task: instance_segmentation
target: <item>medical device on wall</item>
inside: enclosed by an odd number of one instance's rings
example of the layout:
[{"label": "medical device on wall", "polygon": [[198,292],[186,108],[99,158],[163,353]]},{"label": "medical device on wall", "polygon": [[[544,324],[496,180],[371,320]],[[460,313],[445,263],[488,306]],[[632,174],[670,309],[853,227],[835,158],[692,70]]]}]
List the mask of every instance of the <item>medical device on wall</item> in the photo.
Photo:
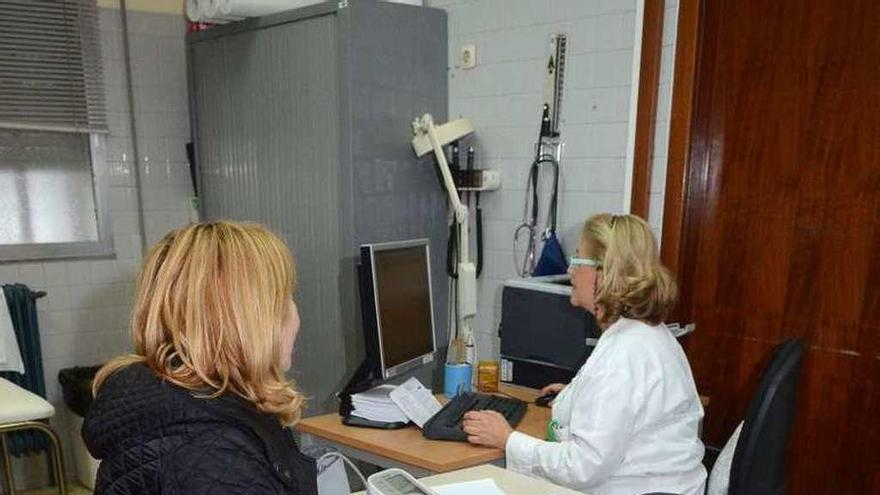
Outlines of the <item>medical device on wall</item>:
[{"label": "medical device on wall", "polygon": [[559,136],[560,111],[562,102],[566,47],[566,34],[557,34],[550,37],[550,46],[543,87],[543,98],[548,110],[547,130],[542,129],[542,136],[555,137]]},{"label": "medical device on wall", "polygon": [[414,137],[411,143],[416,154],[420,158],[433,152],[448,198],[449,207],[453,217],[453,226],[457,258],[454,272],[449,274],[455,279],[454,330],[451,334],[447,361],[459,363],[466,362],[473,364],[475,357],[475,346],[471,323],[476,313],[476,284],[477,270],[469,255],[469,236],[468,227],[469,209],[461,200],[455,178],[446,157],[442,146],[458,142],[475,131],[468,119],[459,119],[437,126],[429,113],[413,120],[412,127]]},{"label": "medical device on wall", "polygon": [[[560,121],[566,50],[566,35],[557,34],[550,37],[550,48],[544,75],[544,99],[538,140],[535,145],[535,157],[530,166],[526,187],[526,196],[522,223],[515,229],[513,239],[514,263],[519,277],[527,277],[560,274],[566,271],[567,265],[560,241],[556,234],[561,153],[564,144],[560,137]],[[552,167],[553,181],[552,195],[549,201],[546,226],[539,236],[539,199],[538,195],[541,169],[547,166]],[[540,256],[538,250],[539,243],[542,245]]]}]

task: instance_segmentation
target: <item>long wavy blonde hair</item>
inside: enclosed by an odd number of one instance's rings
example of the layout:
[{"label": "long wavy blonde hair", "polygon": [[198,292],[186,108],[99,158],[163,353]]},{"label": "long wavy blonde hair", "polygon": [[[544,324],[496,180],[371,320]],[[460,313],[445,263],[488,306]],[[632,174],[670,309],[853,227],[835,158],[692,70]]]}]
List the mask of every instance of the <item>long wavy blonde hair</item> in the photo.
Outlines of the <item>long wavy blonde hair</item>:
[{"label": "long wavy blonde hair", "polygon": [[658,324],[668,318],[677,300],[678,290],[672,275],[662,264],[659,258],[655,237],[648,224],[636,215],[623,215],[599,214],[590,218],[585,222],[582,232],[582,241],[586,243],[589,255],[601,263],[601,276],[597,285],[595,304],[602,309],[598,322],[604,327],[610,326],[622,316],[643,321],[652,324]]},{"label": "long wavy blonde hair", "polygon": [[258,224],[217,221],[189,225],[169,233],[154,245],[145,259],[138,278],[130,326],[135,353],[116,358],[104,366],[96,376],[93,389],[95,395],[106,379],[117,370],[135,363],[143,363],[165,380],[194,392],[197,397],[212,399],[230,391],[254,404],[260,411],[277,416],[282,424],[291,425],[299,421],[304,399],[285,378],[283,366],[282,326],[295,286],[295,265],[288,247],[272,232]]}]

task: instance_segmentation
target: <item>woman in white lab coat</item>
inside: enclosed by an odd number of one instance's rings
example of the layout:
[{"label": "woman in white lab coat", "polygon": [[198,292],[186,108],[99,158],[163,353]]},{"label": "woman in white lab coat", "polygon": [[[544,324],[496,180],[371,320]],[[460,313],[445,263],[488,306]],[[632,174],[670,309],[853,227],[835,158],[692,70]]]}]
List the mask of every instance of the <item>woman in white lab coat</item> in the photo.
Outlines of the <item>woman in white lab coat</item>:
[{"label": "woman in white lab coat", "polygon": [[703,411],[686,356],[671,332],[663,324],[678,296],[675,281],[659,261],[655,239],[648,224],[637,216],[600,214],[585,221],[577,254],[569,266],[573,286],[571,303],[594,314],[604,331],[592,354],[568,385],[550,384],[541,393],[557,391],[546,441],[513,430],[500,414],[490,411],[470,412],[464,418],[464,428],[470,442],[505,449],[508,469],[547,479],[551,482],[594,495],[638,495],[655,491],[692,495],[703,494],[706,472],[702,465],[704,448],[697,434]]}]

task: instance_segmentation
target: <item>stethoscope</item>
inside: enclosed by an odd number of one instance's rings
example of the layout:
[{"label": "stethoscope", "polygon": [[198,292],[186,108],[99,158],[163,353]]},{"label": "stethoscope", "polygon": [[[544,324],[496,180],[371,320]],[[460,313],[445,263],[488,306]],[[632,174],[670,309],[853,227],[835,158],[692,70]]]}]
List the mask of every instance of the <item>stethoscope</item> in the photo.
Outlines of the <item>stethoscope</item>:
[{"label": "stethoscope", "polygon": [[[542,240],[546,240],[551,233],[555,232],[558,200],[559,165],[558,158],[549,153],[542,153],[541,148],[550,144],[538,143],[536,153],[536,158],[531,164],[527,183],[523,217],[523,221],[514,231],[513,247],[514,261],[517,273],[521,277],[531,277],[537,263],[537,257],[538,231],[537,227],[538,215],[538,177],[540,165],[549,164],[553,166],[554,178],[553,195],[551,199],[548,215],[548,226],[542,234]],[[518,253],[524,240],[525,247],[524,256],[520,260]],[[554,144],[558,156],[562,145]]]}]

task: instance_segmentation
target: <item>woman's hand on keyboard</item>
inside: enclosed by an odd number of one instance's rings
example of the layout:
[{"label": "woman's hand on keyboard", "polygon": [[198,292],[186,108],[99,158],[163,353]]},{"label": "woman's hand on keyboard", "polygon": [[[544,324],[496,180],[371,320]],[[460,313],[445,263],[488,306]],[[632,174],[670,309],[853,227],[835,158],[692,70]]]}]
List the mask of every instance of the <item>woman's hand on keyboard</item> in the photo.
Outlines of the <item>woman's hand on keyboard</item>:
[{"label": "woman's hand on keyboard", "polygon": [[503,449],[506,447],[506,443],[513,430],[503,415],[495,411],[470,411],[464,415],[462,426],[464,431],[468,436],[468,442],[473,444],[482,445]]}]

